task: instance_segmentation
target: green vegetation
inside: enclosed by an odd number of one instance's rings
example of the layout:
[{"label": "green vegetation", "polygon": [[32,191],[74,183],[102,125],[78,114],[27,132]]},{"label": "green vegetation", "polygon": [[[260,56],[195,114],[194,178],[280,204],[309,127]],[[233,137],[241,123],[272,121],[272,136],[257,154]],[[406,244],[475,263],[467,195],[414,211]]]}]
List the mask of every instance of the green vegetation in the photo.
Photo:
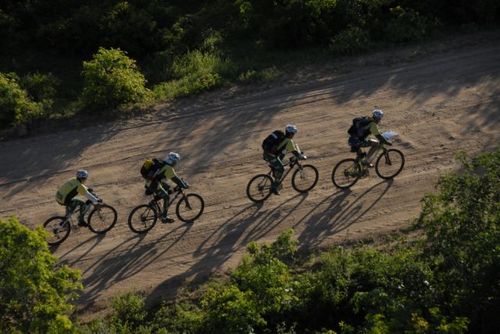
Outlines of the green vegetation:
[{"label": "green vegetation", "polygon": [[305,260],[297,256],[297,243],[291,230],[285,232],[271,245],[248,244],[248,252],[227,280],[209,283],[197,293],[199,297],[145,312],[141,295],[129,294],[118,298],[112,303],[114,312],[109,318],[97,320],[78,329],[83,333],[98,332],[115,333],[269,333],[494,333],[500,325],[497,313],[500,302],[500,232],[500,149],[495,152],[482,154],[471,160],[462,155],[463,170],[440,177],[438,194],[427,195],[423,201],[423,211],[416,225],[422,230],[421,236],[408,240],[401,237],[381,251],[365,244],[349,249],[337,247]]},{"label": "green vegetation", "polygon": [[25,123],[40,112],[41,108],[40,104],[34,102],[30,98],[25,90],[21,88],[15,75],[9,75],[0,73],[0,128],[4,128],[10,126]]},{"label": "green vegetation", "polygon": [[437,30],[477,26],[493,26],[500,20],[500,2],[489,0],[467,1],[432,0],[288,0],[278,1],[256,0],[165,1],[119,0],[5,0],[0,3],[0,72],[4,78],[7,73],[15,72],[21,80],[17,82],[28,94],[29,100],[18,92],[15,99],[25,101],[3,112],[1,128],[25,122],[34,117],[50,118],[71,116],[90,107],[96,113],[102,113],[134,103],[147,103],[178,98],[230,83],[273,79],[293,68],[292,53],[298,53],[306,57],[312,53],[320,53],[325,61],[336,55],[351,55],[377,47],[422,40]]},{"label": "green vegetation", "polygon": [[45,241],[45,235],[43,230],[31,231],[14,218],[0,221],[0,333],[71,333],[74,329],[68,315],[72,308],[70,303],[81,286],[79,282],[79,273],[65,266],[60,267],[56,266],[56,258],[51,254]]},{"label": "green vegetation", "polygon": [[84,84],[82,97],[85,105],[93,109],[104,109],[115,108],[121,105],[134,102],[140,102],[146,99],[149,92],[145,85],[145,78],[138,70],[134,60],[130,59],[124,52],[118,49],[108,49],[100,48],[91,61],[84,61],[82,75],[84,80]]}]

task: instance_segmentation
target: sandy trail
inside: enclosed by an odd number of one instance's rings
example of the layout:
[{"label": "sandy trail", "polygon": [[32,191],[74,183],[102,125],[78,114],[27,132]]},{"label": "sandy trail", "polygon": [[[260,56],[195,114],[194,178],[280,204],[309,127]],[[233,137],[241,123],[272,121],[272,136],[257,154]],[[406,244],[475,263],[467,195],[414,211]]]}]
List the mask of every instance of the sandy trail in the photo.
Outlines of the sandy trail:
[{"label": "sandy trail", "polygon": [[[283,230],[293,227],[302,247],[313,247],[382,233],[403,227],[419,213],[421,196],[433,189],[439,173],[454,167],[453,156],[455,151],[462,150],[472,153],[495,147],[499,138],[500,102],[500,37],[494,42],[476,44],[425,56],[420,59],[398,64],[363,65],[343,74],[333,74],[305,83],[271,88],[265,91],[223,99],[212,93],[180,103],[174,111],[161,111],[148,118],[102,124],[92,127],[0,143],[0,216],[17,215],[28,226],[40,225],[50,215],[63,212],[53,200],[55,189],[79,168],[86,168],[92,173],[88,183],[120,213],[117,226],[102,238],[84,229],[73,233],[54,253],[64,262],[82,270],[85,289],[80,301],[81,312],[87,314],[104,308],[110,295],[133,289],[147,290],[151,301],[166,294],[173,295],[187,282],[206,278],[209,274],[234,265],[249,241],[273,240]],[[162,155],[171,150],[179,151],[183,158],[178,172],[192,184],[191,191],[201,194],[206,202],[205,214],[194,224],[159,224],[146,235],[137,236],[128,229],[126,218],[133,207],[147,201],[143,194],[143,182],[137,170],[146,156]],[[380,128],[395,130],[401,135],[394,146],[405,153],[406,165],[401,175],[392,182],[381,181],[374,173],[367,179],[362,180],[349,191],[342,192],[335,189],[330,178],[333,165],[341,159],[349,156],[346,131],[353,117],[368,113],[375,104],[382,107],[387,114]],[[267,171],[260,154],[260,142],[272,130],[288,123],[295,123],[300,128],[296,140],[320,172],[319,185],[307,195],[295,193],[287,179],[281,196],[273,196],[261,206],[252,204],[245,196],[245,185],[254,174]]]}]

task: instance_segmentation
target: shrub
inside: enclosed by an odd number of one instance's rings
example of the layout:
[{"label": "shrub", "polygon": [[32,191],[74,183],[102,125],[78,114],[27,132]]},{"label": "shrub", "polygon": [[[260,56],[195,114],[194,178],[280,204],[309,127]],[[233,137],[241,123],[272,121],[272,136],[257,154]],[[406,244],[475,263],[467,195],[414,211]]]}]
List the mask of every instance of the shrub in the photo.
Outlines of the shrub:
[{"label": "shrub", "polygon": [[85,61],[83,64],[83,71],[84,87],[82,96],[85,104],[92,108],[114,108],[124,104],[144,101],[149,95],[149,91],[145,86],[146,81],[144,77],[139,71],[134,60],[128,57],[125,52],[118,49],[108,49],[100,48],[91,61]]},{"label": "shrub", "polygon": [[2,73],[0,73],[0,128],[6,128],[10,126],[24,123],[39,114],[41,110],[41,105],[31,100],[26,91],[21,88],[15,76]]},{"label": "shrub", "polygon": [[113,312],[111,318],[112,323],[114,324],[116,328],[123,328],[134,329],[139,327],[146,316],[145,305],[143,297],[135,293],[128,293],[121,296],[116,297],[112,300],[112,304]]},{"label": "shrub", "polygon": [[245,292],[241,291],[235,284],[228,284],[209,288],[206,292],[201,302],[202,309],[205,311],[206,317],[204,324],[205,332],[212,333],[219,333],[222,328],[228,333],[253,333],[256,327],[263,326],[265,322],[261,315],[252,295],[251,291]]},{"label": "shrub", "polygon": [[369,49],[369,37],[367,32],[358,27],[351,27],[345,30],[344,30],[339,33],[331,40],[330,49],[331,50],[336,53],[346,55],[350,55]]},{"label": "shrub", "polygon": [[56,267],[56,259],[49,250],[45,238],[45,232],[40,229],[33,231],[24,226],[15,218],[0,221],[0,283],[0,332],[5,333],[17,332],[30,333],[63,333],[72,331],[73,326],[67,314],[73,308],[69,302],[75,297],[75,292],[81,288],[79,281],[79,273],[65,266]]}]

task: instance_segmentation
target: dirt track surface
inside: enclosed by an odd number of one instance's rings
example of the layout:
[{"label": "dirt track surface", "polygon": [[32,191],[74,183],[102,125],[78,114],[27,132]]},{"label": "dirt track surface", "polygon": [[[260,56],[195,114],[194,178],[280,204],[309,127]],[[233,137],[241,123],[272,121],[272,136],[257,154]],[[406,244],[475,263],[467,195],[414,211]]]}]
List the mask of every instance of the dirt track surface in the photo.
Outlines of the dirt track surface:
[{"label": "dirt track surface", "polygon": [[[91,174],[89,183],[101,197],[118,210],[119,220],[116,227],[102,238],[82,229],[72,234],[55,252],[62,262],[82,270],[85,290],[80,300],[80,313],[89,314],[103,309],[110,296],[132,289],[148,291],[150,300],[166,294],[172,296],[187,282],[205,278],[209,274],[234,266],[248,241],[272,241],[283,230],[293,227],[302,247],[315,247],[349,239],[361,238],[401,228],[418,215],[422,196],[433,189],[439,173],[454,167],[453,154],[460,149],[473,153],[496,147],[499,139],[500,89],[500,38],[493,38],[484,43],[474,42],[404,62],[355,65],[343,74],[328,73],[297,83],[224,99],[214,93],[180,103],[175,110],[161,110],[144,118],[0,143],[0,216],[18,215],[27,226],[37,226],[51,215],[64,212],[54,201],[55,190],[79,168],[87,168]],[[193,224],[174,223],[166,225],[159,223],[146,235],[136,235],[128,229],[126,219],[133,206],[147,202],[138,170],[145,156],[161,156],[173,149],[184,157],[177,172],[192,184],[191,191],[201,194],[207,205],[201,219]],[[391,182],[382,181],[373,174],[345,192],[335,190],[330,178],[333,165],[341,159],[349,156],[346,131],[353,117],[368,113],[375,104],[382,107],[387,114],[380,128],[399,132],[400,136],[394,146],[405,153],[406,165],[401,175]],[[308,194],[297,194],[286,180],[281,196],[273,196],[261,206],[252,204],[245,196],[245,188],[251,176],[268,170],[261,158],[260,142],[269,132],[293,122],[300,128],[296,140],[320,172],[319,184]]]}]

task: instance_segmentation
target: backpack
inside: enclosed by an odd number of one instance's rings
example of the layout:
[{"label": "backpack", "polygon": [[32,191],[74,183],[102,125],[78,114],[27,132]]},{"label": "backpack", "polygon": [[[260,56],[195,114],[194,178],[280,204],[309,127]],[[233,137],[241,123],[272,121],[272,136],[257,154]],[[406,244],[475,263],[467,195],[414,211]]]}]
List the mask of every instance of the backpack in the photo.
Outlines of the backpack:
[{"label": "backpack", "polygon": [[263,150],[268,153],[275,154],[277,150],[278,146],[285,138],[285,134],[283,131],[279,130],[275,130],[263,140],[262,145]]},{"label": "backpack", "polygon": [[357,117],[352,120],[352,124],[350,128],[348,129],[347,133],[352,136],[357,137],[365,137],[366,129],[363,128],[368,125],[371,121],[368,117],[364,116],[366,117]]},{"label": "backpack", "polygon": [[147,180],[153,181],[156,177],[161,168],[166,164],[162,161],[155,158],[153,159],[146,159],[141,167],[140,172],[143,178]]}]

